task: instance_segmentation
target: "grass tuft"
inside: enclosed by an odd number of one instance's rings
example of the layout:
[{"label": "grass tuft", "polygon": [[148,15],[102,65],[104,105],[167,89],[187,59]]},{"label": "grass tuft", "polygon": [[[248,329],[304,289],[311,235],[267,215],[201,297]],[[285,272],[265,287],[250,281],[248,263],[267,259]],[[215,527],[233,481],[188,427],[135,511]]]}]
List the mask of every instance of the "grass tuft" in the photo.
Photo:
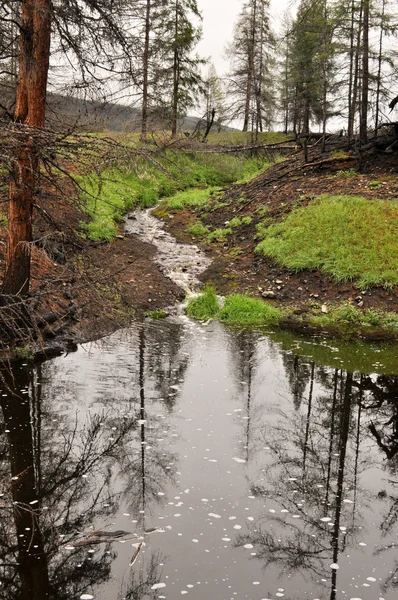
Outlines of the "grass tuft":
[{"label": "grass tuft", "polygon": [[211,205],[211,197],[218,188],[211,187],[213,188],[202,189],[194,188],[180,192],[164,201],[167,209],[174,210],[182,210],[187,207],[203,209]]},{"label": "grass tuft", "polygon": [[330,275],[337,281],[358,280],[361,288],[377,285],[392,286],[398,284],[398,203],[394,201],[369,200],[362,197],[338,196],[325,195],[313,201],[307,206],[298,208],[292,211],[283,222],[271,225],[262,231],[265,237],[255,250],[267,256],[273,257],[277,262],[296,272],[306,269],[318,269]]},{"label": "grass tuft", "polygon": [[198,320],[207,320],[213,318],[218,313],[220,309],[215,289],[212,287],[206,287],[203,293],[196,297],[189,300],[186,311],[189,317]]},{"label": "grass tuft", "polygon": [[260,300],[252,298],[246,295],[234,294],[226,297],[224,306],[219,313],[218,318],[221,322],[235,325],[254,326],[264,326],[278,323],[282,316],[282,312],[278,309]]},{"label": "grass tuft", "polygon": [[202,237],[208,234],[208,227],[204,226],[201,222],[198,222],[188,227],[187,231],[193,236],[196,237]]}]

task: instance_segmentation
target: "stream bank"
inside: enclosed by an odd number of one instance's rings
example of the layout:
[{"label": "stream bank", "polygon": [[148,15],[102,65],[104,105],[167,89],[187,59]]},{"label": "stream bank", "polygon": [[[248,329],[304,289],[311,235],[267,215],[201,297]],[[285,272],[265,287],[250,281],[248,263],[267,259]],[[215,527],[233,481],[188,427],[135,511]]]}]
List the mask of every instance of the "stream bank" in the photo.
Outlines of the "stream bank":
[{"label": "stream bank", "polygon": [[[299,156],[275,165],[248,183],[232,186],[216,195],[209,196],[207,203],[179,203],[163,200],[153,213],[164,222],[165,229],[183,243],[198,245],[213,261],[200,278],[203,284],[213,286],[217,293],[225,296],[238,293],[262,300],[282,310],[285,316],[280,323],[280,327],[295,332],[310,335],[327,335],[333,337],[358,338],[376,341],[396,341],[398,337],[398,297],[396,284],[363,285],[356,279],[337,280],[318,268],[290,269],[259,252],[257,246],[270,225],[282,223],[295,209],[311,207],[325,193],[332,197],[356,198],[360,196],[364,203],[383,204],[387,212],[395,210],[398,194],[397,171],[397,156],[374,155],[358,169],[354,158],[343,153],[342,157],[313,155],[308,164]],[[370,231],[358,242],[357,255],[366,255]]]}]

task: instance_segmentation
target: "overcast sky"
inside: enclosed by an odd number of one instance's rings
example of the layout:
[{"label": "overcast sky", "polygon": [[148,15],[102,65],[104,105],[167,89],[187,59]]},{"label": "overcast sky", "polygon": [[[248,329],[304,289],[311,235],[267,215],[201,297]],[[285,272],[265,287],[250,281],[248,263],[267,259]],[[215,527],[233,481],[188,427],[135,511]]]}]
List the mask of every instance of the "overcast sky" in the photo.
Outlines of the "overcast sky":
[{"label": "overcast sky", "polygon": [[[232,39],[233,27],[244,0],[197,0],[198,6],[203,16],[203,39],[198,46],[198,52],[205,57],[210,57],[216,68],[218,75],[223,75],[228,68],[228,64],[223,58],[225,45]],[[297,4],[294,0],[271,0],[271,11],[274,28],[277,29],[282,15],[289,6]]]}]

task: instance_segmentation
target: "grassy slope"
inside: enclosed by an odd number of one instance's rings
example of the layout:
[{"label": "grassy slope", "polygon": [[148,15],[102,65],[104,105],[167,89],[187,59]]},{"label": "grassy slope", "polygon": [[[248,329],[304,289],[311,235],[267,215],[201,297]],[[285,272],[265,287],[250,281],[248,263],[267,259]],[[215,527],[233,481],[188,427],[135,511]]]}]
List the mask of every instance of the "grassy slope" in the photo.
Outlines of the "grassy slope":
[{"label": "grassy slope", "polygon": [[[93,174],[89,176],[76,178],[83,191],[81,198],[91,222],[84,226],[89,238],[96,241],[113,239],[117,232],[117,223],[125,213],[139,205],[146,207],[154,206],[162,197],[170,197],[170,208],[176,209],[196,205],[204,206],[209,195],[217,191],[217,187],[231,184],[236,181],[249,179],[266,168],[268,164],[264,158],[242,156],[234,154],[197,154],[180,150],[167,150],[156,157],[156,162],[150,162],[146,159],[139,159],[129,168],[106,170],[100,176]],[[196,188],[190,194],[183,192],[190,188]]]},{"label": "grassy slope", "polygon": [[266,230],[265,238],[257,247],[257,251],[273,258],[280,264],[294,271],[316,268],[330,275],[337,281],[357,280],[362,288],[379,284],[390,286],[398,284],[398,202],[371,200],[359,197],[325,195],[313,201],[307,206],[295,209],[280,223],[273,224]]}]

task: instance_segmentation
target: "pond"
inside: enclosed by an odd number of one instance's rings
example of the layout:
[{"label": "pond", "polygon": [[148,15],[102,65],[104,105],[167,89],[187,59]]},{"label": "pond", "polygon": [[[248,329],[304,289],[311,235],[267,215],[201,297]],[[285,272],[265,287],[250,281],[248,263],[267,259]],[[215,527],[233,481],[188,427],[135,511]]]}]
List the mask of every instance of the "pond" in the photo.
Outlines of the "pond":
[{"label": "pond", "polygon": [[335,362],[316,360],[302,341],[227,329],[216,322],[201,326],[182,317],[136,324],[95,343],[81,345],[77,351],[31,368],[26,364],[2,373],[0,440],[1,463],[0,486],[0,597],[7,600],[80,599],[84,600],[161,599],[175,600],[184,596],[191,600],[333,599],[394,600],[398,585],[398,472],[398,375],[373,368],[374,372],[346,370],[337,348],[332,348]]}]

